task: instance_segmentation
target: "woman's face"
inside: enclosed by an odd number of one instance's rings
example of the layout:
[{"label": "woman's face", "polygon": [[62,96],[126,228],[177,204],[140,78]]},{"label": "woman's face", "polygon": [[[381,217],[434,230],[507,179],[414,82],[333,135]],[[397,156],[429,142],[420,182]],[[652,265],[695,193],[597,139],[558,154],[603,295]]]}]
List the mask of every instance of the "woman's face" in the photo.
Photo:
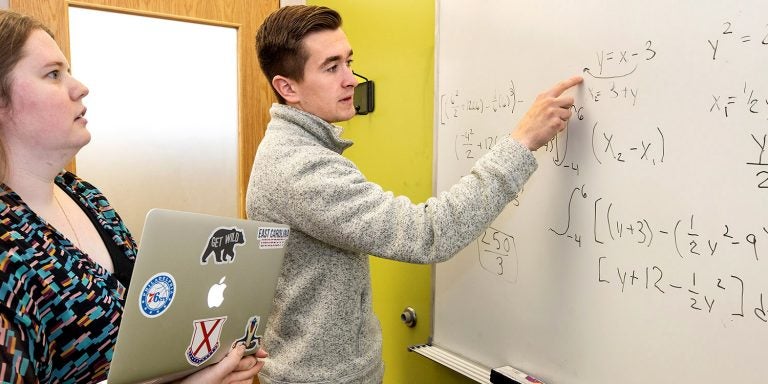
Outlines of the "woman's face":
[{"label": "woman's face", "polygon": [[81,100],[88,94],[88,88],[71,76],[66,59],[54,40],[43,30],[35,30],[30,35],[22,49],[23,55],[10,74],[10,104],[0,112],[2,119],[0,130],[9,153],[19,149],[32,150],[42,155],[46,154],[71,158],[79,149],[90,141],[90,134],[86,128],[87,120],[83,117],[86,110]]}]

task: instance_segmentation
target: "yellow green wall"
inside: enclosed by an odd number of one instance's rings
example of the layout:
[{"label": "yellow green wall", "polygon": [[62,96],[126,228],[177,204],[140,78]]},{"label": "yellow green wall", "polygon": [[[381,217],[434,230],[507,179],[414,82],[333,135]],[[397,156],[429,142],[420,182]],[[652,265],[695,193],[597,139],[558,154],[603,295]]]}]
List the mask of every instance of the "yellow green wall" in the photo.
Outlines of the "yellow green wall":
[{"label": "yellow green wall", "polygon": [[[405,195],[415,202],[422,202],[432,195],[432,187],[435,5],[434,1],[392,0],[314,0],[306,2],[311,5],[324,5],[339,11],[343,18],[343,27],[353,47],[354,53],[353,67],[356,72],[376,82],[375,111],[368,115],[356,117],[344,124],[345,130],[344,136],[355,141],[355,145],[344,154],[356,163],[368,179],[399,195]],[[422,383],[467,384],[472,381],[428,359],[407,350],[407,346],[426,343],[430,334],[431,314],[431,266],[413,265],[371,258],[374,299],[374,308],[381,322],[384,340],[384,357],[386,368],[384,384]],[[408,305],[417,311],[417,327],[407,328],[400,320],[400,313]]]}]

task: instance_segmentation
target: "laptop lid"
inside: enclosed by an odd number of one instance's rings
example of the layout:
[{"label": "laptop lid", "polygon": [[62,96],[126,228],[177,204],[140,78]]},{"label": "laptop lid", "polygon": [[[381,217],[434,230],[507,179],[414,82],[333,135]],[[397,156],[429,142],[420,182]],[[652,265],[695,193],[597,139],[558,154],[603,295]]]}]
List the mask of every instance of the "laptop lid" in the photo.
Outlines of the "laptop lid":
[{"label": "laptop lid", "polygon": [[153,209],[147,215],[127,297],[108,377],[109,384],[136,383],[158,383],[177,379],[221,360],[237,341],[246,343],[246,354],[252,354],[258,349],[261,335],[270,312],[285,252],[284,246],[289,234],[288,226],[279,224],[160,209]]}]

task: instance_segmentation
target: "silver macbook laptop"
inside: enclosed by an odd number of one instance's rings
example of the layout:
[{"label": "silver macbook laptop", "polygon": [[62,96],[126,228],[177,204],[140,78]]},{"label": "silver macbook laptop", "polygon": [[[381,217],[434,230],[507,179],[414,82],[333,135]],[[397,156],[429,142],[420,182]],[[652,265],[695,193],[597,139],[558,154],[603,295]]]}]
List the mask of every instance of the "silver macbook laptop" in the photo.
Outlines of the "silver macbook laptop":
[{"label": "silver macbook laptop", "polygon": [[259,346],[261,333],[268,318],[290,230],[286,225],[168,210],[153,209],[147,215],[108,377],[108,384],[137,383],[158,383],[174,380],[221,360],[236,342],[245,342],[247,354],[255,352]]}]

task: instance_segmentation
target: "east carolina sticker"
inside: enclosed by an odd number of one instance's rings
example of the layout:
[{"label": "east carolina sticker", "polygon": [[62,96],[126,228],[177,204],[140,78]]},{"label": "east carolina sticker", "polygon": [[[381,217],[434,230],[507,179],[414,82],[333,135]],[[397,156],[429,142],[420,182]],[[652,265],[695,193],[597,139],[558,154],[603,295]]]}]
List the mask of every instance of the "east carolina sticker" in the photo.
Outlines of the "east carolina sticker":
[{"label": "east carolina sticker", "polygon": [[185,354],[188,362],[192,365],[196,366],[200,365],[212,357],[218,349],[220,345],[220,337],[224,322],[227,320],[227,315],[222,317],[195,320],[192,324],[194,329],[190,344],[187,349]]},{"label": "east carolina sticker", "polygon": [[142,314],[147,317],[152,318],[158,317],[169,308],[172,303],[176,290],[176,282],[172,275],[162,272],[153,276],[143,284],[139,298],[139,308]]},{"label": "east carolina sticker", "polygon": [[238,339],[233,343],[232,348],[234,348],[237,344],[242,343],[246,346],[246,351],[251,351],[259,347],[262,336],[255,335],[259,326],[260,320],[260,316],[253,316],[248,319],[245,325],[245,331],[243,337]]},{"label": "east carolina sticker", "polygon": [[283,248],[289,236],[290,229],[286,228],[272,227],[259,227],[258,231],[259,249],[268,249]]},{"label": "east carolina sticker", "polygon": [[215,264],[233,263],[235,259],[235,246],[246,244],[245,232],[241,229],[236,227],[218,227],[210,235],[200,259],[201,266],[207,264],[210,254],[214,253],[214,260]]}]

